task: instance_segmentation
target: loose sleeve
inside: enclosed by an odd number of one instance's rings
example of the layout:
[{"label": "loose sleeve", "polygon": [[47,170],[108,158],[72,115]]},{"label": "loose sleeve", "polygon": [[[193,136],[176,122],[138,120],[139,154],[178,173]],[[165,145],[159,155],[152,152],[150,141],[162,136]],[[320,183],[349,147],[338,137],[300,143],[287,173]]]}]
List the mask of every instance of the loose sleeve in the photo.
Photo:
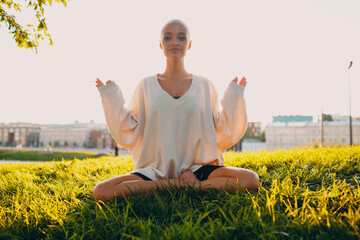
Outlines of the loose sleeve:
[{"label": "loose sleeve", "polygon": [[219,109],[219,106],[217,98],[217,94],[213,85],[211,84],[212,99],[212,103],[213,109],[212,113],[215,126],[217,143],[219,150],[223,151],[229,148],[233,145],[239,141],[244,134],[247,128],[247,122],[246,105],[244,97],[244,92],[245,88],[236,83],[231,81],[228,87],[225,91],[224,95],[221,101],[222,109]]},{"label": "loose sleeve", "polygon": [[138,123],[138,109],[140,94],[140,85],[138,85],[133,95],[128,108],[125,107],[125,101],[122,93],[116,82],[112,82],[99,88],[99,90],[102,100],[102,104],[104,111],[107,125],[114,140],[120,145],[125,148],[130,149],[135,145],[139,134]]}]

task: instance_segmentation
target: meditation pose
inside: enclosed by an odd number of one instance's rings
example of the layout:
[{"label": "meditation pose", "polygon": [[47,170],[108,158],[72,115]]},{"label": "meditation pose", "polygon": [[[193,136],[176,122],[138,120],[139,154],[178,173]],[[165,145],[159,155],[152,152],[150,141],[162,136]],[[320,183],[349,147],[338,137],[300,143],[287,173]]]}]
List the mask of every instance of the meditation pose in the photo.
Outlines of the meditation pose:
[{"label": "meditation pose", "polygon": [[239,141],[247,129],[247,118],[244,94],[247,79],[243,78],[239,81],[237,77],[229,82],[220,104],[214,86],[210,80],[203,76],[187,72],[184,65],[184,59],[192,44],[187,26],[180,20],[172,20],[163,27],[161,32],[160,47],[166,58],[166,67],[164,72],[146,77],[139,82],[127,107],[121,91],[116,82],[109,80],[105,84],[99,79],[95,82],[101,96],[107,124],[112,136],[119,145],[130,150],[135,164],[134,168],[130,173],[110,178],[97,184],[93,190],[93,195],[96,200],[111,201],[116,197],[122,197],[134,194],[147,194],[156,190],[161,190],[170,186],[185,187],[191,186],[202,191],[212,188],[220,190],[235,191],[244,189],[256,190],[259,183],[258,175],[254,172],[247,169],[228,166],[224,166],[224,151]]}]

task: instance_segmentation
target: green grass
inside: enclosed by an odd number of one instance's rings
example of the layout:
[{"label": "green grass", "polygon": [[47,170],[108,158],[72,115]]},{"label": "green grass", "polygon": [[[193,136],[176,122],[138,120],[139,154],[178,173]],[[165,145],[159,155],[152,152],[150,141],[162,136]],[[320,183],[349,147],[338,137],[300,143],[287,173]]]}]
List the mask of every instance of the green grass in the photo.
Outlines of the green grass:
[{"label": "green grass", "polygon": [[16,150],[0,149],[0,161],[3,160],[15,160],[38,161],[59,161],[64,159],[71,160],[76,158],[82,160],[80,159],[91,158],[97,158],[103,155],[103,154],[90,153],[86,152],[67,152],[63,151],[61,152],[30,150],[21,150],[23,151]]},{"label": "green grass", "polygon": [[127,173],[134,167],[131,156],[119,158],[106,156],[95,159],[64,161],[39,164],[0,165],[0,239],[317,239],[360,239],[360,189],[359,185],[360,173],[360,147],[351,147],[312,149],[308,148],[280,151],[236,154],[231,152],[225,154],[226,165],[248,168],[257,172],[262,180],[257,192],[240,192],[230,193],[211,189],[207,192],[199,192],[194,189],[187,190],[174,188],[142,197],[134,196],[105,204],[92,200],[92,190],[96,183],[114,176]]}]

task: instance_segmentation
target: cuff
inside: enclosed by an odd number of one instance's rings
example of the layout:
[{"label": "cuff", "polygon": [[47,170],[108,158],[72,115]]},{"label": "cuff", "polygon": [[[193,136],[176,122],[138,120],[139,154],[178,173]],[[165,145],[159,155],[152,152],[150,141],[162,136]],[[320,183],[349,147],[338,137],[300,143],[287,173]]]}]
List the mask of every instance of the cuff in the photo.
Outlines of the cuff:
[{"label": "cuff", "polygon": [[232,81],[231,81],[229,85],[230,88],[234,89],[234,92],[235,90],[238,94],[243,95],[245,90],[245,87],[242,86],[237,83],[236,83]]},{"label": "cuff", "polygon": [[118,88],[118,85],[113,81],[108,84],[102,86],[98,88],[99,91],[101,96],[102,96],[108,92],[109,92]]}]

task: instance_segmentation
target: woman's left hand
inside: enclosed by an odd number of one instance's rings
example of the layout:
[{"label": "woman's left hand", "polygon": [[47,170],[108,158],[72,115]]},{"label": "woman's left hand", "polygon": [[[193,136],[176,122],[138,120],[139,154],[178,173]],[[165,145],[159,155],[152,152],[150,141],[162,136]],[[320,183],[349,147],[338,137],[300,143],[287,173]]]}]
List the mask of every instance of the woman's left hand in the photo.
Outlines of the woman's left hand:
[{"label": "woman's left hand", "polygon": [[[100,88],[98,87],[104,86],[103,82],[98,78],[97,77],[96,86],[96,87]],[[108,84],[112,81],[110,80],[109,80],[105,83]]]},{"label": "woman's left hand", "polygon": [[245,77],[243,77],[238,83],[238,79],[236,76],[234,80],[232,80],[232,81],[239,84],[240,85],[244,87],[246,87],[247,82]]}]

